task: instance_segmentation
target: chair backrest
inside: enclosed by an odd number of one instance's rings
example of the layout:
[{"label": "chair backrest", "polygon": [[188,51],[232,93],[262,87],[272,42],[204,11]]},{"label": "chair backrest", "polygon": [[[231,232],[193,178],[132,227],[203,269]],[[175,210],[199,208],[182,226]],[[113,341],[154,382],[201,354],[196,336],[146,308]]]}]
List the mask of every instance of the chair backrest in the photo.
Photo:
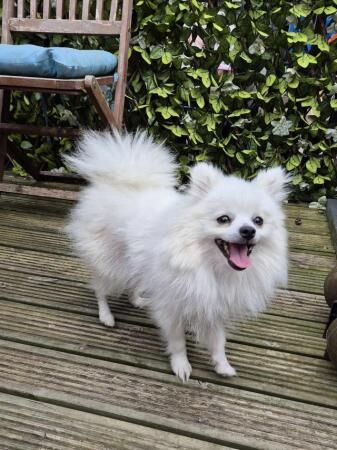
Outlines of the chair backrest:
[{"label": "chair backrest", "polygon": [[109,36],[118,35],[122,36],[130,28],[132,8],[132,0],[21,0],[3,0],[3,8],[2,43],[12,43],[13,39],[11,33],[15,32],[34,33],[86,35],[102,35]]}]

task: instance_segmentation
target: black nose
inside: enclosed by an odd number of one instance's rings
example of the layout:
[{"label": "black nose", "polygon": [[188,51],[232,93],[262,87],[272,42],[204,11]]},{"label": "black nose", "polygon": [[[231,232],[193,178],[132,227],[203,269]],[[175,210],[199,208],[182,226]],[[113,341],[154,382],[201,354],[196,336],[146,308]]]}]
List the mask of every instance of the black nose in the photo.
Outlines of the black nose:
[{"label": "black nose", "polygon": [[254,227],[250,226],[242,226],[239,230],[240,234],[244,239],[248,240],[252,239],[255,235],[256,231]]}]

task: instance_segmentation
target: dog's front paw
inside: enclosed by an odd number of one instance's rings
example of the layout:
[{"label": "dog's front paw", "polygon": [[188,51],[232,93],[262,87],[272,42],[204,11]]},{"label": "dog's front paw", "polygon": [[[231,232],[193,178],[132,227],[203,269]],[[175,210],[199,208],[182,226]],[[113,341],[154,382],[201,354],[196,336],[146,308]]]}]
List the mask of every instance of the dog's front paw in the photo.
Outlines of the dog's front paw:
[{"label": "dog's front paw", "polygon": [[101,323],[108,327],[114,327],[115,323],[114,317],[111,313],[110,311],[100,311],[99,314],[99,319]]},{"label": "dog's front paw", "polygon": [[191,374],[192,370],[192,368],[186,356],[187,355],[176,354],[178,355],[172,355],[171,358],[171,366],[172,370],[177,377],[183,382],[187,382]]},{"label": "dog's front paw", "polygon": [[220,362],[215,365],[215,371],[216,373],[225,377],[232,377],[237,375],[236,370],[227,362]]}]

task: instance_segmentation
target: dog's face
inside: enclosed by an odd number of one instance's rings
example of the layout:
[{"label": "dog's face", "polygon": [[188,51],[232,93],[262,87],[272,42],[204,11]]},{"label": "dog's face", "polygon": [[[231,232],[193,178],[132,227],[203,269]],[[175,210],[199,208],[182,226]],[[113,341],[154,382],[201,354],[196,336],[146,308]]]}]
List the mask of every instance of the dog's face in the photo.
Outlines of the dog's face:
[{"label": "dog's face", "polygon": [[202,163],[197,165],[192,169],[190,189],[188,195],[192,196],[195,202],[193,207],[195,226],[191,226],[191,231],[207,250],[208,255],[214,254],[214,262],[222,264],[224,259],[233,270],[240,271],[245,270],[253,264],[254,252],[260,251],[273,242],[284,239],[283,226],[283,216],[281,204],[286,197],[285,185],[288,179],[282,169],[275,168],[262,172],[251,182],[230,176],[225,176],[217,169],[210,165]]}]

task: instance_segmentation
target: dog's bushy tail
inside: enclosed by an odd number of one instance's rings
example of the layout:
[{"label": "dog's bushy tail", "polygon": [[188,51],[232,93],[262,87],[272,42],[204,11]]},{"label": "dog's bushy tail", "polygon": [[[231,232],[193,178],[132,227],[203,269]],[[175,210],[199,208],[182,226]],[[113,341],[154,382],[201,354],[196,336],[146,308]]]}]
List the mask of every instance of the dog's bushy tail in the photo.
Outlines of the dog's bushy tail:
[{"label": "dog's bushy tail", "polygon": [[161,144],[155,143],[151,137],[145,132],[138,132],[134,135],[105,132],[97,132],[89,131],[84,133],[78,144],[77,150],[74,154],[63,157],[67,166],[94,184],[110,184],[118,188],[122,186],[137,189],[143,189],[149,187],[173,187],[176,183],[176,177],[175,173],[177,168],[172,154]]}]

